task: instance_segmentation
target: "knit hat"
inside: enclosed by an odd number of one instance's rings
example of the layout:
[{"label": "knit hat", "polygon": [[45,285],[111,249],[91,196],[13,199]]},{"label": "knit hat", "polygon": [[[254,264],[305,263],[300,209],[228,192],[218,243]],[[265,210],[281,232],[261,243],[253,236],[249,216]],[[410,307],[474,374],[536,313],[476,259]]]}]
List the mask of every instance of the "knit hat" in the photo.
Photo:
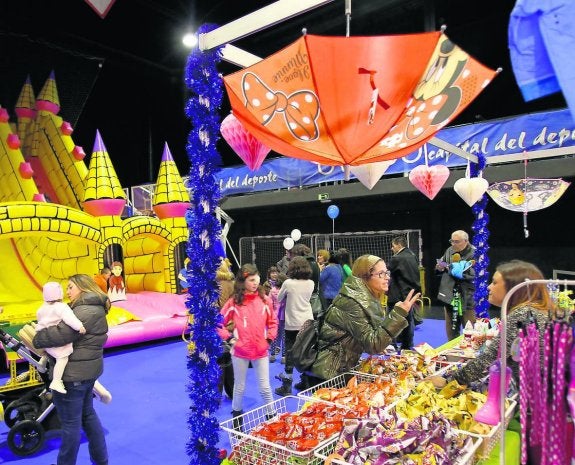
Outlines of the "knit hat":
[{"label": "knit hat", "polygon": [[379,261],[383,261],[381,258],[373,255],[362,255],[355,260],[353,264],[352,270],[352,274],[357,277],[367,280],[369,279],[374,267]]},{"label": "knit hat", "polygon": [[63,290],[60,284],[56,282],[47,282],[43,287],[43,297],[45,302],[51,302],[61,300],[63,299]]}]

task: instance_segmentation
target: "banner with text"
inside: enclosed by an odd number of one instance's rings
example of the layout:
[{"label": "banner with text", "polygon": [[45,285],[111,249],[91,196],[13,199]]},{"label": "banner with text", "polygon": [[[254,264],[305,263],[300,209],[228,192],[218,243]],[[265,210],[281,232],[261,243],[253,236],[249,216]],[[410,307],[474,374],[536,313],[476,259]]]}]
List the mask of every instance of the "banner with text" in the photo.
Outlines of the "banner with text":
[{"label": "banner with text", "polygon": [[[541,150],[571,146],[575,146],[575,125],[568,109],[556,111],[525,115],[513,118],[448,128],[438,132],[437,137],[472,154],[482,154],[487,157],[536,150]],[[257,171],[252,172],[245,165],[224,168],[216,175],[223,196],[261,191],[294,188],[344,180],[344,167],[322,165],[318,163],[284,157],[266,160]],[[428,144],[409,155],[395,160],[385,173],[386,175],[408,173],[416,166],[425,164],[426,155],[428,165],[444,164],[449,167],[463,166],[468,162],[459,156],[437,147]]]}]

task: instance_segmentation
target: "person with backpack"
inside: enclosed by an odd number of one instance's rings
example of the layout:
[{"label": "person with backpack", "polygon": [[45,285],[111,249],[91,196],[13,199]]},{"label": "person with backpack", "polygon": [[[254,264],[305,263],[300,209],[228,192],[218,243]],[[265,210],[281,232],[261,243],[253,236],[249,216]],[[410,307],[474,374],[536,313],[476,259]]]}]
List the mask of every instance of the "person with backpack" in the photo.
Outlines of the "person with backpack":
[{"label": "person with backpack", "polygon": [[314,385],[355,368],[362,353],[375,354],[383,353],[386,348],[408,324],[406,319],[410,309],[421,295],[412,289],[403,301],[399,302],[385,315],[380,302],[380,296],[388,290],[390,273],[383,259],[373,255],[363,255],[356,259],[352,268],[352,275],[346,279],[339,293],[326,313],[319,332],[319,350],[317,358],[307,375],[308,383]]}]

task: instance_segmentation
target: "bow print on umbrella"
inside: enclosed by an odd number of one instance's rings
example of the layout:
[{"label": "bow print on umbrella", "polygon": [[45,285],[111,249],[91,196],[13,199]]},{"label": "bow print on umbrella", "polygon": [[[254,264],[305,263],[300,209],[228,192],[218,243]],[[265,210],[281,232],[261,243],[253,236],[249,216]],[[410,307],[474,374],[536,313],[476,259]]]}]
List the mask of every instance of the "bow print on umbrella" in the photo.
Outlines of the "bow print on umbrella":
[{"label": "bow print on umbrella", "polygon": [[271,149],[286,156],[313,161],[328,165],[358,165],[395,159],[415,151],[457,116],[483,89],[497,73],[482,65],[453,43],[441,31],[428,33],[365,37],[333,37],[306,35],[274,54],[250,67],[223,77],[233,112],[251,134]]},{"label": "bow print on umbrella", "polygon": [[319,134],[317,123],[317,119],[319,115],[319,104],[317,96],[312,91],[301,90],[287,96],[281,91],[274,92],[259,78],[255,74],[247,72],[242,79],[242,88],[246,107],[254,114],[259,115],[261,122],[264,126],[268,125],[276,114],[283,114],[286,127],[294,138],[303,141],[315,141]]}]

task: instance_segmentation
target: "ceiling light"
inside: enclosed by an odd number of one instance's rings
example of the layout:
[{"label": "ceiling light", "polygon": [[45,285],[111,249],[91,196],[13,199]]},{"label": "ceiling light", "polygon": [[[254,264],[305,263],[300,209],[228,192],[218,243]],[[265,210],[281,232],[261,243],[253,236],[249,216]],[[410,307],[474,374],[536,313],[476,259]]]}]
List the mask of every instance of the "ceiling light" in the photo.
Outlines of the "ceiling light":
[{"label": "ceiling light", "polygon": [[187,33],[183,36],[182,41],[183,45],[188,48],[193,48],[197,45],[198,41],[197,37],[195,34],[191,33]]}]

